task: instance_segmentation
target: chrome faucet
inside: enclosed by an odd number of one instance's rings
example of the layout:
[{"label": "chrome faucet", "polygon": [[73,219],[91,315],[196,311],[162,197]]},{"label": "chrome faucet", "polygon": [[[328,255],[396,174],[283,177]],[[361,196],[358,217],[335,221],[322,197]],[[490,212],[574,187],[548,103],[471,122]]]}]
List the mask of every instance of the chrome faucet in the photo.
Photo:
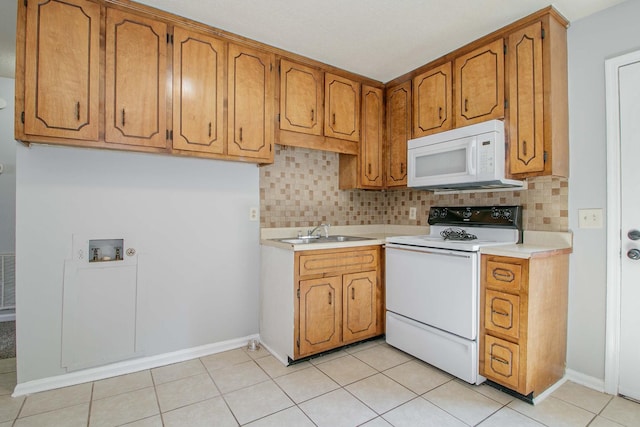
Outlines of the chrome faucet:
[{"label": "chrome faucet", "polygon": [[323,223],[308,231],[308,236],[312,236],[315,232],[317,230],[321,227],[325,228],[324,229],[324,233],[326,239],[327,238],[329,237],[329,230],[330,224],[325,224]]}]

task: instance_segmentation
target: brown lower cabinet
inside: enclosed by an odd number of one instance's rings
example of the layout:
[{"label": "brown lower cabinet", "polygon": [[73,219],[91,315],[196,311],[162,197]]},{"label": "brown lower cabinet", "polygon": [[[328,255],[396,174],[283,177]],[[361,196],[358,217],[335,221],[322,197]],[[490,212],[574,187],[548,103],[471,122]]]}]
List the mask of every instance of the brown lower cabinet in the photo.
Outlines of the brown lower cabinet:
[{"label": "brown lower cabinet", "polygon": [[384,334],[384,289],[382,271],[382,250],[380,245],[297,251],[265,245],[261,247],[261,293],[260,338],[264,345],[275,357],[284,362],[303,358],[379,335]]},{"label": "brown lower cabinet", "polygon": [[535,397],[562,378],[565,372],[566,360],[567,305],[568,293],[568,253],[549,252],[528,259],[489,255],[482,255],[481,292],[480,371],[486,378],[525,396]]}]

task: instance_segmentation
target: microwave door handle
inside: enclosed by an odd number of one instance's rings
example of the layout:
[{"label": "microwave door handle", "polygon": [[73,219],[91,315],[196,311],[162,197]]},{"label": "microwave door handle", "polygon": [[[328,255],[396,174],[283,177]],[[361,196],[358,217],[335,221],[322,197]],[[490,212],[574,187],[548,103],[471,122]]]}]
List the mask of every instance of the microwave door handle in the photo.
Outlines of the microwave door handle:
[{"label": "microwave door handle", "polygon": [[476,139],[474,138],[469,144],[467,150],[467,168],[469,175],[476,175],[476,169],[475,167],[476,163],[475,159],[476,153]]}]

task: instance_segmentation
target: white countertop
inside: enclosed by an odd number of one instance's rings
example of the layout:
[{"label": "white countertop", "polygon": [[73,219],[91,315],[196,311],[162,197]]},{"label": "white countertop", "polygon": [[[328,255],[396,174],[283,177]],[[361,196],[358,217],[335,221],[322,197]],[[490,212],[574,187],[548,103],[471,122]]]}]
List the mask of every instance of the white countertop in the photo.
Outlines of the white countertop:
[{"label": "white countertop", "polygon": [[523,243],[519,244],[485,247],[481,248],[480,254],[494,255],[528,259],[543,256],[547,256],[560,253],[571,253],[572,249],[572,232],[566,232],[530,231],[524,230]]},{"label": "white countertop", "polygon": [[273,228],[265,228],[261,229],[261,244],[295,251],[329,249],[376,245],[381,245],[385,243],[386,237],[401,235],[413,235],[428,234],[428,226],[404,226],[380,224],[378,225],[366,225],[340,226],[330,227],[329,232],[330,235],[340,235],[362,237],[368,238],[368,240],[363,240],[342,242],[310,243],[296,244],[281,242],[274,239],[297,238],[299,230],[305,236],[309,227]]}]

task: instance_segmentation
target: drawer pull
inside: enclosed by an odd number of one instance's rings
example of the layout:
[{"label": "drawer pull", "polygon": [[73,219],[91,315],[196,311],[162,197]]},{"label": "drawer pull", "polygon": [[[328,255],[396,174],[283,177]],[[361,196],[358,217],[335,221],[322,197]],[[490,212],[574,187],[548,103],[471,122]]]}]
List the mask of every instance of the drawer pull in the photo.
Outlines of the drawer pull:
[{"label": "drawer pull", "polygon": [[509,316],[509,313],[499,311],[495,310],[492,310],[492,313],[503,316]]},{"label": "drawer pull", "polygon": [[492,360],[496,360],[495,361],[505,365],[509,365],[509,362],[504,359],[497,357],[492,355],[491,358]]},{"label": "drawer pull", "polygon": [[497,268],[492,271],[492,273],[493,277],[497,280],[505,282],[512,282],[515,278],[515,276],[513,272],[509,270],[501,268]]}]

